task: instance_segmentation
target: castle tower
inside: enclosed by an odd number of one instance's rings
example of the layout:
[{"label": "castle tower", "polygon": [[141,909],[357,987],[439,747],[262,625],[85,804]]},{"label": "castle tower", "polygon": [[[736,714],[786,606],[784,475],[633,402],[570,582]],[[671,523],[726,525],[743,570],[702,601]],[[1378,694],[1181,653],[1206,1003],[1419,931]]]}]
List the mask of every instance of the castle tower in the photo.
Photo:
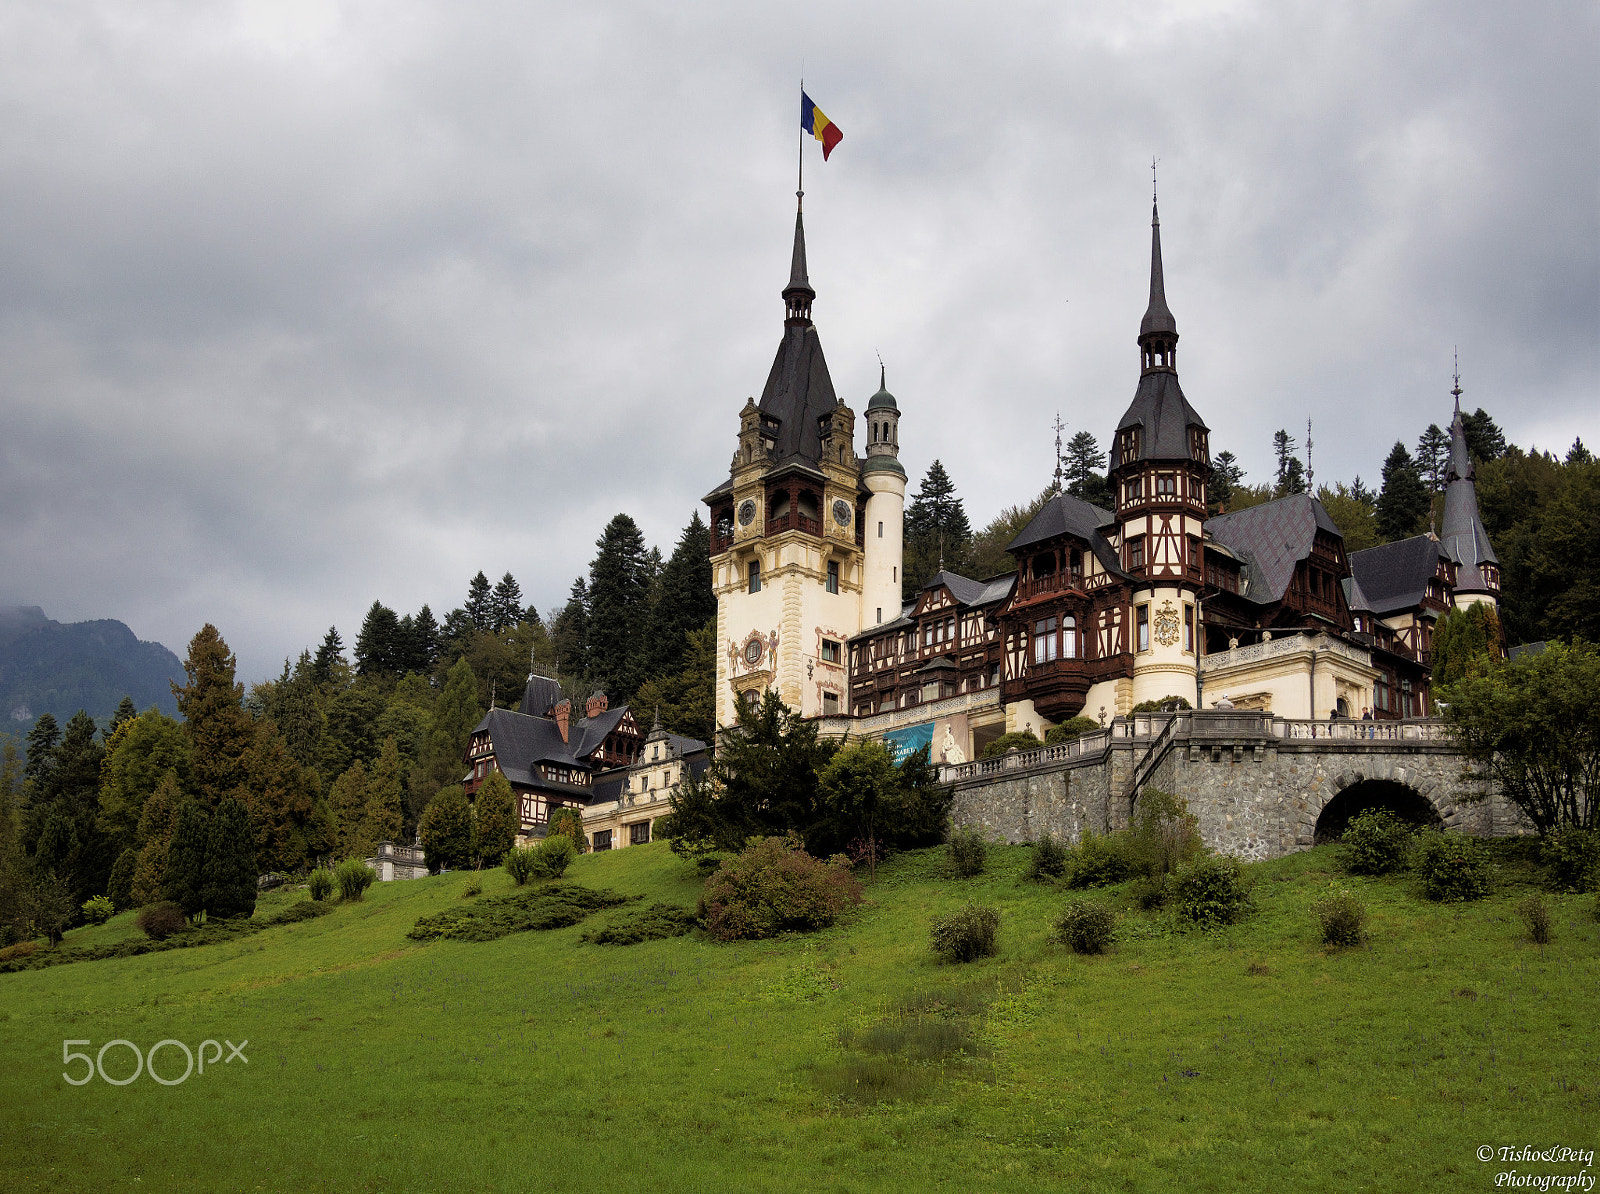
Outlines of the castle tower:
[{"label": "castle tower", "polygon": [[[816,294],[809,281],[802,214],[797,211],[790,278],[782,293],[785,309],[783,335],[759,403],[750,398],[741,411],[738,443],[728,479],[704,498],[711,511],[711,547],[719,642],[715,718],[723,728],[738,723],[741,704],[771,689],[804,717],[848,712],[848,639],[863,627],[867,580],[866,509],[879,493],[902,501],[905,480],[900,470],[898,498],[889,479],[869,489],[854,449],[854,413],[835,394],[810,310]],[[888,566],[898,582],[899,520],[893,519],[895,558]],[[882,519],[887,544],[892,518],[874,509],[873,519]],[[898,616],[898,583],[893,611],[884,617]],[[870,614],[886,602],[878,595]]]},{"label": "castle tower", "polygon": [[1442,550],[1457,563],[1457,579],[1453,597],[1454,605],[1459,609],[1482,601],[1498,607],[1500,576],[1498,561],[1481,520],[1475,490],[1475,469],[1468,452],[1459,400],[1462,392],[1457,372],[1452,392],[1455,402],[1454,416],[1450,427],[1451,443],[1449,464],[1447,468],[1441,543]]},{"label": "castle tower", "polygon": [[868,628],[900,616],[902,583],[898,573],[903,564],[903,514],[908,479],[898,457],[898,408],[895,398],[886,390],[885,373],[880,369],[880,390],[868,401],[866,414],[867,430],[866,459],[863,466],[863,483],[871,494],[865,509],[865,578],[862,601],[862,629]]},{"label": "castle tower", "polygon": [[1176,369],[1177,327],[1166,300],[1158,213],[1153,203],[1150,297],[1137,340],[1140,348],[1141,374],[1134,400],[1120,421],[1113,442],[1110,478],[1115,496],[1117,545],[1123,570],[1132,578],[1130,643],[1134,652],[1131,703],[1173,695],[1193,696],[1197,669],[1195,599],[1204,582],[1203,539],[1209,459],[1208,428],[1183,396]]}]

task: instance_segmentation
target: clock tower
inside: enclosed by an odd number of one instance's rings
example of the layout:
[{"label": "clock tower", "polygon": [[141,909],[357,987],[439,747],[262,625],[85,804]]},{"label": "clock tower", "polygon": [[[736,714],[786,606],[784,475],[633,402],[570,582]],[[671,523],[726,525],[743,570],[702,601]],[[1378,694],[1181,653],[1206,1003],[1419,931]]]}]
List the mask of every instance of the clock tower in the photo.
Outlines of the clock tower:
[{"label": "clock tower", "polygon": [[744,702],[757,701],[770,688],[803,717],[849,713],[848,640],[865,627],[899,616],[900,529],[906,477],[897,459],[899,409],[883,387],[868,405],[872,423],[885,437],[866,461],[855,456],[855,412],[836,396],[811,314],[815,294],[808,277],[802,213],[797,211],[790,279],[782,292],[785,308],[783,336],[759,403],[751,397],[739,413],[738,443],[727,479],[704,498],[710,510],[713,585],[717,600],[716,720],[720,728],[736,724]]}]

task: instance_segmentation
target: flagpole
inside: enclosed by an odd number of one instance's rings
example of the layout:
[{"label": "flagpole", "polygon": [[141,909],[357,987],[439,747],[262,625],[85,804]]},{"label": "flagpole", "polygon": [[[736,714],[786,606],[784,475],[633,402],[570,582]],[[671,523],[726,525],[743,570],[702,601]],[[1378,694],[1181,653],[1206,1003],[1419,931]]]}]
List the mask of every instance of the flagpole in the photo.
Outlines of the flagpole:
[{"label": "flagpole", "polygon": [[[804,144],[804,129],[802,124],[798,141],[797,192],[797,213],[803,210],[803,166]],[[804,86],[802,73],[801,80],[802,102],[802,116],[804,112]]]}]

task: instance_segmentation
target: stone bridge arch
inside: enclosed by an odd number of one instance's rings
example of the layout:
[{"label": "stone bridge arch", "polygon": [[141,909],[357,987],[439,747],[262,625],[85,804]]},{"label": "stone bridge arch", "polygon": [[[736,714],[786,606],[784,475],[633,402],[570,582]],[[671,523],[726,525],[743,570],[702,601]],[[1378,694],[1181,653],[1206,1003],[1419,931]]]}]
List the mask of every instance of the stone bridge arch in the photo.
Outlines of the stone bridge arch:
[{"label": "stone bridge arch", "polygon": [[1303,789],[1295,838],[1302,848],[1338,840],[1353,815],[1375,808],[1392,811],[1418,828],[1455,829],[1471,833],[1491,833],[1488,804],[1473,801],[1482,789],[1477,777],[1464,772],[1463,759],[1454,753],[1369,754],[1362,757],[1325,757],[1325,762],[1334,766],[1317,769],[1316,777]]},{"label": "stone bridge arch", "polygon": [[1376,810],[1391,812],[1416,828],[1442,828],[1444,823],[1442,814],[1432,799],[1408,784],[1391,779],[1375,779],[1361,778],[1338,792],[1325,803],[1313,826],[1313,844],[1320,845],[1339,840],[1353,817],[1361,813]]}]

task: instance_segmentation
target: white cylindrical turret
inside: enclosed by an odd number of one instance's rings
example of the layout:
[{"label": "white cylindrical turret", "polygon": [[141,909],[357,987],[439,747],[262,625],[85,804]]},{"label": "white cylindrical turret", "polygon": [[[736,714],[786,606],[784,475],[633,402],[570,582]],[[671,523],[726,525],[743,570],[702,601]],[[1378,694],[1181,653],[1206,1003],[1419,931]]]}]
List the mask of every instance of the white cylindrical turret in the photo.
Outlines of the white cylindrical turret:
[{"label": "white cylindrical turret", "polygon": [[907,480],[903,467],[898,460],[898,406],[893,396],[887,390],[881,370],[879,391],[869,400],[866,410],[867,438],[863,482],[872,495],[865,508],[863,582],[860,626],[864,630],[899,617],[901,607],[901,569],[903,565],[903,517]]}]

